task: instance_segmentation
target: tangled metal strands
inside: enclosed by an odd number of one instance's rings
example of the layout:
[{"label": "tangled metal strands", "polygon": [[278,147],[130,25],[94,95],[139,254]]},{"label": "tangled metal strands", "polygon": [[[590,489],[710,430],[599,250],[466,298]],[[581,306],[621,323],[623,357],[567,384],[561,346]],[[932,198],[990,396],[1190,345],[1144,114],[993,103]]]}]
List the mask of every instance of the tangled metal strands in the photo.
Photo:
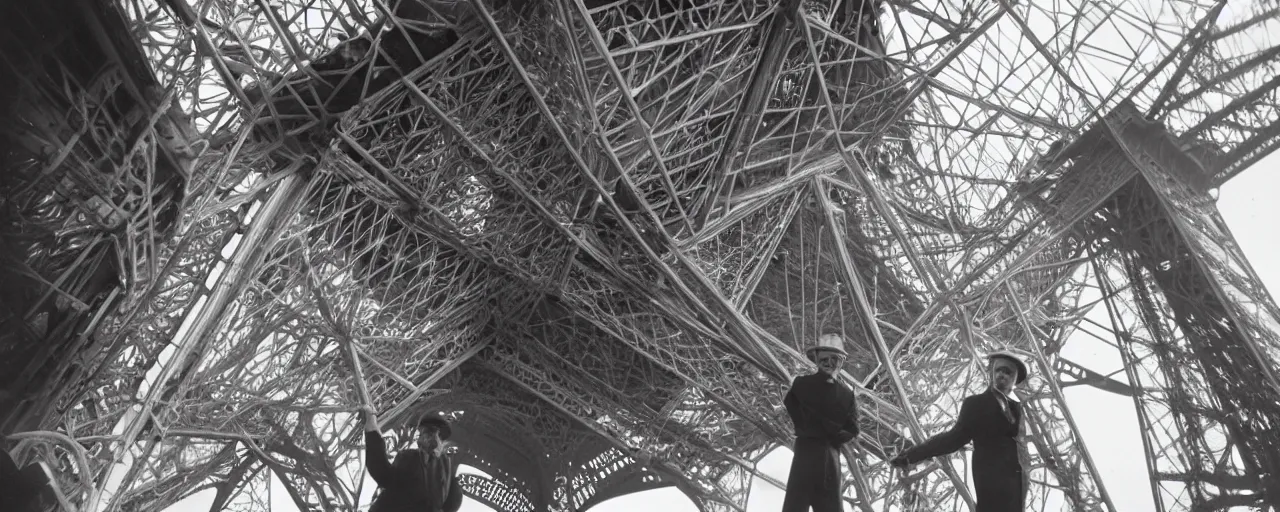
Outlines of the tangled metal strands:
[{"label": "tangled metal strands", "polygon": [[[628,493],[674,485],[703,510],[743,510],[753,478],[777,486],[755,463],[791,436],[780,399],[792,376],[809,370],[802,349],[822,332],[843,333],[850,354],[845,377],[859,392],[864,434],[849,455],[848,502],[859,510],[962,510],[972,501],[960,457],[925,465],[903,480],[884,463],[887,453],[949,425],[962,397],[982,386],[981,353],[1006,345],[1026,352],[1036,375],[1025,388],[1029,507],[1035,510],[1116,510],[1062,389],[1080,383],[1132,397],[1139,418],[1155,501],[1162,511],[1272,505],[1280,491],[1279,401],[1280,314],[1213,209],[1209,191],[1277,148],[1280,6],[1170,0],[1087,2],[592,0],[57,0],[18,10],[5,3],[3,177],[0,367],[5,432],[25,431],[18,457],[56,466],[59,498],[85,511],[160,510],[202,490],[214,490],[214,509],[264,510],[268,487],[281,484],[298,509],[353,509],[364,492],[355,406],[364,390],[386,424],[398,429],[422,409],[443,409],[457,421],[457,460],[483,472],[461,478],[467,495],[498,510],[581,510]],[[1124,367],[1122,378],[1065,358],[1061,349],[1103,323]]]},{"label": "tangled metal strands", "polygon": [[60,14],[58,3],[14,15],[14,30],[5,33],[6,62],[3,115],[10,121],[4,126],[2,153],[7,163],[3,179],[4,291],[3,379],[12,396],[4,397],[4,408],[36,423],[50,419],[48,390],[74,384],[73,355],[103,351],[102,336],[89,335],[96,330],[110,332],[113,312],[138,306],[129,299],[146,288],[167,251],[160,243],[174,234],[195,151],[182,138],[194,137],[183,114],[169,105],[173,96],[157,83],[144,62],[121,60],[114,55],[137,45],[129,39],[126,21],[104,6],[63,21],[67,29],[41,38],[39,32]]}]

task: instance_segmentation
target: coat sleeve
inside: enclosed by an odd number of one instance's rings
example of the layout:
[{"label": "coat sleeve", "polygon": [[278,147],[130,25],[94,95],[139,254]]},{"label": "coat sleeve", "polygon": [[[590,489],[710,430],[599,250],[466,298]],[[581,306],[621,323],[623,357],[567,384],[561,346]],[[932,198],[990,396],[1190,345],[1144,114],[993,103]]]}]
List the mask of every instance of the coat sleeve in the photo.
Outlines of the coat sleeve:
[{"label": "coat sleeve", "polygon": [[859,414],[857,406],[856,393],[850,392],[846,408],[846,413],[836,440],[840,444],[844,444],[856,438],[860,432],[859,425]]},{"label": "coat sleeve", "polygon": [[449,490],[443,505],[444,512],[457,512],[461,507],[463,495],[456,473],[451,479]]},{"label": "coat sleeve", "polygon": [[960,449],[972,440],[978,419],[976,396],[964,399],[956,424],[948,431],[933,437],[921,444],[907,451],[903,454],[908,463],[914,463],[935,457],[952,453]]},{"label": "coat sleeve", "polygon": [[7,450],[0,449],[0,485],[4,486],[11,485],[19,480],[21,473],[16,463],[11,457]]},{"label": "coat sleeve", "polygon": [[784,397],[784,405],[787,412],[794,425],[798,426],[802,420],[800,415],[802,414],[800,405],[794,391],[796,380],[793,380],[792,385]]},{"label": "coat sleeve", "polygon": [[388,487],[394,484],[394,472],[388,460],[385,442],[380,433],[375,431],[365,431],[366,453],[366,466],[370,475],[380,487]]}]

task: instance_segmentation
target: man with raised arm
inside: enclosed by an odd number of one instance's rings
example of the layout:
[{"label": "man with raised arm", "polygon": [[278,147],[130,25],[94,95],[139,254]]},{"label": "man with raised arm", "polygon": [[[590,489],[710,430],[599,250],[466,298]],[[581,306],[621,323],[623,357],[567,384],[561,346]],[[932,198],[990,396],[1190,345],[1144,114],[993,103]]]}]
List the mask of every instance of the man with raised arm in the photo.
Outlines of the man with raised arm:
[{"label": "man with raised arm", "polygon": [[819,368],[814,374],[797,377],[784,399],[784,404],[795,428],[796,439],[782,512],[808,512],[812,506],[813,512],[841,512],[843,508],[841,501],[840,448],[859,434],[856,398],[853,391],[837,380],[836,375],[842,367],[847,356],[842,338],[834,333],[820,336],[817,345],[807,349],[806,354]]},{"label": "man with raised arm", "polygon": [[1023,383],[1028,375],[1028,368],[1016,354],[1006,351],[999,351],[988,355],[988,369],[989,385],[985,392],[964,398],[956,424],[951,429],[899,454],[889,461],[894,467],[904,468],[921,461],[955,452],[969,443],[973,443],[972,469],[977,502],[975,512],[1022,512],[1025,493],[1025,482],[1018,443],[1022,416],[1021,404],[1009,396],[1014,386]]},{"label": "man with raised arm", "polygon": [[462,495],[456,476],[456,470],[448,454],[444,452],[444,441],[451,436],[450,423],[440,415],[424,414],[416,424],[417,448],[401,451],[396,457],[394,463],[389,463],[385,441],[382,437],[374,408],[367,405],[361,408],[365,423],[366,465],[369,473],[382,491],[368,511],[373,512],[456,512],[461,507]]}]

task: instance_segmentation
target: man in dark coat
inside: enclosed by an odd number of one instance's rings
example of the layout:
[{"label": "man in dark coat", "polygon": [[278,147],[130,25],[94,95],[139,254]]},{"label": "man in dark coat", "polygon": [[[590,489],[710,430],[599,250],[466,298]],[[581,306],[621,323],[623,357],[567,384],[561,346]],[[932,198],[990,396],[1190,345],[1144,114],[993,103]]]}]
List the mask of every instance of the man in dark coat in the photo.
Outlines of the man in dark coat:
[{"label": "man in dark coat", "polygon": [[965,398],[955,424],[951,429],[899,454],[890,461],[892,465],[902,468],[927,459],[952,453],[972,442],[974,446],[972,465],[977,502],[975,512],[1022,512],[1025,493],[1024,470],[1021,465],[1018,441],[1022,416],[1020,403],[1008,397],[1014,386],[1023,382],[1028,376],[1027,367],[1017,355],[1011,352],[1001,351],[988,355],[989,387],[985,392]]},{"label": "man in dark coat", "polygon": [[451,436],[451,428],[447,420],[437,415],[424,415],[417,424],[417,449],[410,449],[400,452],[393,463],[389,463],[384,439],[381,435],[376,414],[371,406],[362,408],[365,419],[366,465],[371,476],[379,485],[381,492],[369,510],[373,512],[456,512],[461,507],[462,495],[456,476],[456,470],[449,456],[443,451],[443,441]]},{"label": "man in dark coat", "polygon": [[843,508],[841,501],[840,448],[859,434],[856,400],[854,392],[834,378],[842,367],[847,355],[841,336],[829,334],[821,337],[817,345],[806,350],[808,357],[818,365],[818,372],[796,378],[784,399],[784,404],[795,428],[796,439],[782,512],[808,512],[811,506],[814,512],[841,512]]}]

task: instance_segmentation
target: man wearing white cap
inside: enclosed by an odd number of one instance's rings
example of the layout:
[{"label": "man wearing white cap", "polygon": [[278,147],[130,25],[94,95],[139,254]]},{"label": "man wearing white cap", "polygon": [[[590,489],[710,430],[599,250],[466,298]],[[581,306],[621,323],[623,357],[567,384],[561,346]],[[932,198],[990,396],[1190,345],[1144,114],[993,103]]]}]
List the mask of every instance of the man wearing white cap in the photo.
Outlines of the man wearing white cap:
[{"label": "man wearing white cap", "polygon": [[811,506],[814,512],[839,512],[843,510],[841,502],[840,447],[855,438],[859,432],[856,399],[853,391],[837,380],[835,376],[843,366],[847,355],[840,335],[828,334],[819,338],[817,345],[806,350],[806,355],[819,366],[816,373],[796,378],[784,399],[784,404],[795,427],[796,437],[793,460],[790,470],[782,512],[808,512]]},{"label": "man wearing white cap", "polygon": [[903,468],[920,461],[955,452],[971,442],[974,446],[972,464],[977,502],[975,512],[1019,512],[1023,510],[1025,490],[1024,472],[1019,457],[1018,438],[1022,416],[1020,403],[1008,397],[1014,386],[1022,383],[1028,376],[1027,367],[1016,354],[1006,351],[998,351],[987,355],[989,386],[985,392],[967,397],[963,402],[956,423],[951,429],[899,454],[890,461],[892,465]]}]

